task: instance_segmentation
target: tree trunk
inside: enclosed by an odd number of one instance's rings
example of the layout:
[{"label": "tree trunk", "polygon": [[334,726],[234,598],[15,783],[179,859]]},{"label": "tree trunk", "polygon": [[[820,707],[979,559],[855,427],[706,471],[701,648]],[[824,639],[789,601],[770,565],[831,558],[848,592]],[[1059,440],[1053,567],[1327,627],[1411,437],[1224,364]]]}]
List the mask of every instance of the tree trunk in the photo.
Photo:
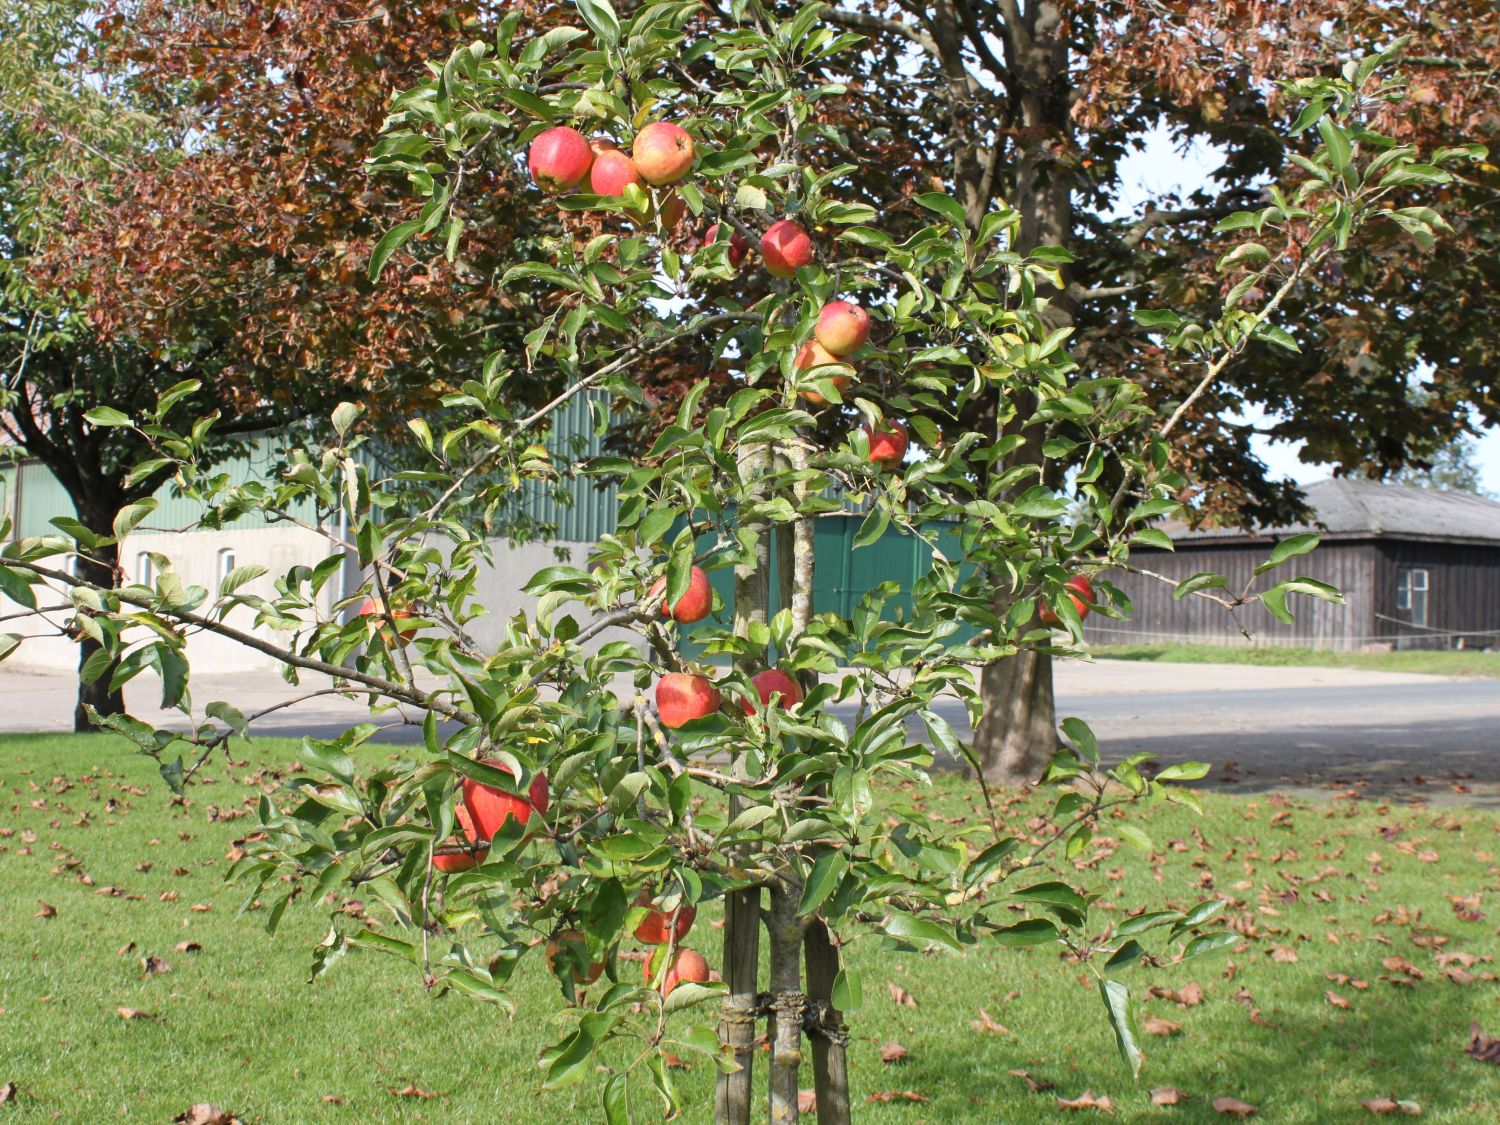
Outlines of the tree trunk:
[{"label": "tree trunk", "polygon": [[772,1021],[769,1096],[771,1125],[794,1125],[800,1120],[799,1095],[803,1025],[808,1002],[801,983],[803,924],[796,914],[801,888],[792,883],[778,882],[771,886],[768,925],[770,941],[770,984]]},{"label": "tree trunk", "polygon": [[1046,655],[1024,650],[1014,656],[983,668],[981,683],[984,711],[975,735],[974,746],[986,779],[1004,785],[1019,786],[1037,781],[1057,747],[1051,659]]},{"label": "tree trunk", "polygon": [[[114,663],[90,683],[84,681],[83,672],[90,659],[101,650],[101,645],[86,634],[79,633],[79,666],[80,674],[74,718],[74,731],[82,733],[98,730],[91,721],[87,708],[91,709],[101,717],[124,714],[125,706],[122,689],[111,691],[109,686],[115,669]],[[79,577],[110,589],[114,584],[119,560],[119,544],[96,547],[78,560]],[[112,536],[113,512],[104,519],[101,513],[93,513],[93,518],[80,517],[97,535]]]},{"label": "tree trunk", "polygon": [[824,921],[815,918],[808,923],[804,938],[808,998],[814,1019],[809,1031],[816,1092],[817,1125],[850,1125],[851,1119],[847,1065],[847,1030],[838,1011],[833,1004],[833,990],[840,966],[839,952]]}]

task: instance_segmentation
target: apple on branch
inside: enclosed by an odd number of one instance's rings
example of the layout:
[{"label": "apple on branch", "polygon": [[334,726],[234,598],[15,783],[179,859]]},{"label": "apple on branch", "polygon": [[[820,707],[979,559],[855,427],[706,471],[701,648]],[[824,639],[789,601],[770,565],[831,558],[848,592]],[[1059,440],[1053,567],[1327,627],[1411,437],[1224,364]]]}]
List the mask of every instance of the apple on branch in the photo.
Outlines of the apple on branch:
[{"label": "apple on branch", "polygon": [[[674,605],[669,605],[663,599],[660,609],[662,616],[670,616],[679,623],[690,624],[707,617],[712,607],[712,589],[708,576],[700,567],[692,566],[690,573],[688,588]],[[666,577],[662,576],[655,581],[648,591],[645,600],[648,604],[665,595]]]},{"label": "apple on branch", "polygon": [[[1094,593],[1090,579],[1085,575],[1080,574],[1072,577],[1065,583],[1065,587],[1080,619],[1084,618],[1089,614],[1094,597]],[[1057,628],[1062,622],[1061,617],[1050,605],[1043,603],[1039,611],[1039,616],[1042,622],[1050,627]]]},{"label": "apple on branch", "polygon": [[783,219],[767,229],[761,240],[761,254],[767,270],[777,278],[791,278],[798,268],[811,264],[814,259],[814,250],[811,238],[805,230],[795,222]]},{"label": "apple on branch", "polygon": [[900,465],[907,451],[909,444],[909,436],[904,426],[894,421],[886,421],[878,431],[866,423],[863,428],[868,440],[869,448],[869,461],[881,470]]},{"label": "apple on branch", "polygon": [[[524,826],[529,820],[533,811],[544,816],[549,804],[549,792],[546,775],[539,773],[532,778],[527,799],[467,777],[462,780],[462,796],[478,839],[488,841],[501,831],[508,820],[514,819]],[[516,771],[507,763],[497,758],[480,759],[480,763],[514,776]]]},{"label": "apple on branch", "polygon": [[632,159],[639,174],[648,183],[654,186],[665,186],[678,182],[691,170],[696,150],[692,137],[678,125],[667,122],[654,122],[645,126],[637,133],[632,150]]},{"label": "apple on branch", "polygon": [[718,711],[722,701],[721,694],[708,677],[694,673],[667,673],[657,682],[656,695],[658,715],[663,726],[674,729]]},{"label": "apple on branch", "polygon": [[534,181],[544,190],[556,193],[573,188],[588,175],[594,159],[594,151],[585,137],[576,130],[565,126],[558,126],[542,132],[532,140],[528,154],[528,165]]}]

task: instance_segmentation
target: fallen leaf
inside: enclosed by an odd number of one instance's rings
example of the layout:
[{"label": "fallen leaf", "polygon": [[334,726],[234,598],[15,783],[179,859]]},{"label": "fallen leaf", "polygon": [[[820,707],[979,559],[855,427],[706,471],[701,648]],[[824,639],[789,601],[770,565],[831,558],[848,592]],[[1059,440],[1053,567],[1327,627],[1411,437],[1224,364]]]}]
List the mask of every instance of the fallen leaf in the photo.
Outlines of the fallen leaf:
[{"label": "fallen leaf", "polygon": [[1097,1097],[1087,1090],[1082,1095],[1073,1099],[1057,1097],[1057,1108],[1067,1110],[1096,1109],[1107,1113],[1112,1111],[1112,1103],[1107,1095]]},{"label": "fallen leaf", "polygon": [[392,1096],[423,1099],[430,1099],[438,1096],[436,1093],[420,1089],[413,1083],[409,1083],[406,1087],[398,1090],[392,1089],[388,1091]]},{"label": "fallen leaf", "polygon": [[124,957],[136,951],[137,947],[136,942],[132,941],[120,947],[116,952],[117,957]]},{"label": "fallen leaf", "polygon": [[0,1105],[15,1101],[18,1097],[18,1089],[16,1085],[12,1080],[0,1086]]},{"label": "fallen leaf", "polygon": [[1328,1003],[1333,1006],[1340,1009],[1347,1010],[1351,1007],[1350,1001],[1332,990],[1327,990],[1325,993],[1325,998]]},{"label": "fallen leaf", "polygon": [[172,1119],[174,1125],[243,1125],[240,1119],[231,1112],[218,1109],[208,1103],[198,1103]]},{"label": "fallen leaf", "polygon": [[1385,1115],[1402,1114],[1412,1116],[1422,1116],[1422,1110],[1420,1104],[1409,1100],[1399,1100],[1386,1097],[1380,1097],[1364,1100],[1361,1104],[1368,1112],[1378,1115]]},{"label": "fallen leaf", "polygon": [[1240,1119],[1248,1118],[1257,1112],[1257,1108],[1233,1097],[1221,1097],[1213,1100],[1212,1107],[1216,1112]]},{"label": "fallen leaf", "polygon": [[174,948],[176,951],[184,953],[194,953],[202,950],[202,946],[198,941],[187,940],[178,943]]},{"label": "fallen leaf", "polygon": [[691,1068],[680,1056],[673,1052],[663,1052],[663,1062],[666,1067],[673,1069],[681,1069],[686,1070]]},{"label": "fallen leaf", "polygon": [[[128,1021],[137,1019],[150,1020],[158,1018],[153,1013],[128,1007],[117,1007],[117,1013],[121,1018]],[[193,1109],[200,1108],[196,1105]]]},{"label": "fallen leaf", "polygon": [[873,1093],[867,1097],[866,1103],[876,1103],[891,1102],[901,1100],[919,1103],[927,1103],[930,1099],[914,1091],[908,1090],[904,1091],[884,1091]]},{"label": "fallen leaf", "polygon": [[1500,1038],[1482,1035],[1478,1022],[1474,1022],[1471,1026],[1471,1037],[1465,1049],[1465,1053],[1480,1061],[1486,1061],[1500,1065]]},{"label": "fallen leaf", "polygon": [[1152,1105],[1170,1106],[1179,1104],[1185,1095],[1175,1087],[1165,1086],[1154,1088],[1150,1091]]},{"label": "fallen leaf", "polygon": [[815,1112],[816,1108],[816,1094],[814,1090],[799,1090],[798,1095],[798,1103],[799,1113],[808,1114]]},{"label": "fallen leaf", "polygon": [[903,1062],[909,1054],[908,1048],[893,1040],[884,1044],[880,1049],[881,1062],[888,1064]]},{"label": "fallen leaf", "polygon": [[144,975],[148,977],[154,975],[172,972],[172,966],[161,958],[154,955],[149,955],[141,960]]},{"label": "fallen leaf", "polygon": [[992,1019],[985,1009],[979,1008],[979,1019],[970,1021],[970,1026],[977,1031],[1008,1035],[1013,1033],[1008,1028]]},{"label": "fallen leaf", "polygon": [[42,900],[38,900],[40,907],[35,916],[45,919],[50,919],[56,917],[58,912],[56,908],[50,904]]},{"label": "fallen leaf", "polygon": [[1176,1022],[1157,1017],[1147,1017],[1141,1024],[1142,1030],[1150,1035],[1166,1037],[1178,1034],[1181,1030],[1181,1024]]},{"label": "fallen leaf", "polygon": [[343,1099],[340,1095],[332,1094],[324,1094],[319,1098],[323,1103],[339,1105],[343,1105]]},{"label": "fallen leaf", "polygon": [[1282,963],[1297,963],[1299,959],[1295,950],[1289,947],[1275,947],[1271,950],[1270,959],[1275,962]]},{"label": "fallen leaf", "polygon": [[1037,1093],[1044,1092],[1055,1088],[1055,1084],[1049,1081],[1035,1079],[1025,1070],[1010,1070],[1010,1074],[1020,1078],[1025,1082],[1030,1092]]},{"label": "fallen leaf", "polygon": [[898,1006],[910,1007],[914,1009],[918,1007],[918,1003],[912,995],[904,989],[892,982],[888,982],[888,986],[892,1000]]}]

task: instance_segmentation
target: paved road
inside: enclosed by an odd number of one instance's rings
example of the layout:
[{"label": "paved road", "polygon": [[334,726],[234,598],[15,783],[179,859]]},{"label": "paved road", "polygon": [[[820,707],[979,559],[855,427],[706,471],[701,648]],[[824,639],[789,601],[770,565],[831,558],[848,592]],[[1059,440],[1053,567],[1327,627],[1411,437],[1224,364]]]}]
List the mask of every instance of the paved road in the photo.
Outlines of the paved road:
[{"label": "paved road", "polygon": [[[1106,661],[1058,667],[1058,714],[1081,716],[1094,727],[1110,759],[1149,749],[1166,761],[1194,758],[1213,764],[1213,784],[1243,792],[1282,791],[1425,799],[1433,802],[1500,807],[1500,682],[1335,669],[1269,668],[1226,665],[1181,665]],[[67,730],[71,721],[72,684],[68,677],[0,671],[0,731]],[[332,734],[369,717],[359,704],[336,697],[322,697],[264,719],[256,728],[266,735]],[[286,698],[287,687],[273,674],[197,678],[194,697],[202,704],[214,699],[229,699],[247,713]],[[391,712],[378,720],[388,725],[382,741],[416,741],[419,732]],[[145,719],[152,719],[152,684],[143,680],[129,689],[129,701]],[[939,707],[962,732],[968,727],[956,702]]]}]

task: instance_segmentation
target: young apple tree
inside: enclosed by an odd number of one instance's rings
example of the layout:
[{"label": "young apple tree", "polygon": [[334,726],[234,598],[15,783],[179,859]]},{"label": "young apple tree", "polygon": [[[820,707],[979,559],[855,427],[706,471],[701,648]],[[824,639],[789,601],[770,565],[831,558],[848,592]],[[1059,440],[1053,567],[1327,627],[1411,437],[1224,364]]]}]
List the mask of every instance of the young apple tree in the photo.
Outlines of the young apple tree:
[{"label": "young apple tree", "polygon": [[[718,1065],[715,1121],[748,1123],[757,1026],[768,1026],[770,1120],[796,1122],[804,1042],[809,1045],[819,1122],[849,1121],[846,1018],[862,991],[842,952],[855,941],[892,953],[1054,943],[1092,971],[1125,1061],[1141,1065],[1124,973],[1150,933],[1183,958],[1238,940],[1207,927],[1220,902],[1108,922],[1069,864],[1099,830],[1151,847],[1117,807],[1194,799],[1180,784],[1207,772],[1191,762],[1143,772],[1144,754],[1106,766],[1088,726],[1068,718],[1047,781],[1058,788],[1050,829],[1025,840],[986,822],[945,825],[901,797],[899,782],[923,783],[939,757],[973,763],[971,746],[945,715],[982,720],[976,670],[1025,650],[1076,656],[1082,616],[1129,612],[1108,573],[1131,568],[1133,547],[1168,543],[1150,523],[1178,510],[1167,438],[1250,339],[1286,342],[1276,308],[1372,218],[1430,237],[1432,213],[1381,208],[1395,185],[1443,178],[1450,151],[1425,164],[1364,126],[1372,104],[1395,95],[1374,54],[1337,77],[1292,83],[1323,143],[1298,190],[1221,225],[1248,238],[1221,261],[1227,298],[1216,322],[1193,323],[1165,310],[1142,316],[1197,379],[1194,393],[1157,418],[1132,383],[1082,370],[1046,314],[1067,250],[1016,251],[1018,214],[1001,208],[974,224],[945,192],[915,194],[930,224],[900,243],[883,231],[878,209],[841,198],[838,66],[859,37],[823,26],[816,4],[777,21],[755,0],[735,0],[729,19],[705,25],[694,2],[647,3],[623,18],[604,0],[578,0],[581,25],[533,32],[512,12],[491,38],[460,47],[395,102],[375,170],[404,175],[427,206],[376,246],[373,275],[395,254],[458,246],[475,167],[526,162],[538,188],[533,206],[560,210],[566,231],[500,277],[531,324],[522,353],[500,353],[410,431],[427,464],[382,478],[369,468],[358,407],[339,407],[328,446],[302,452],[283,479],[237,486],[198,467],[208,432],[103,410],[94,424],[132,426],[215,524],[249,510],[285,515],[312,500],[331,544],[327,560],[278,575],[274,598],[246,593],[247,567],[210,590],[185,585],[164,558],[153,587],[80,580],[65,563],[82,546],[62,533],[7,545],[0,571],[8,591],[52,582],[70,592],[79,626],[118,660],[117,683],[152,668],[188,729],[158,729],[125,715],[103,723],[136,741],[176,787],[259,716],[192,699],[183,635],[207,629],[274,655],[292,684],[321,673],[287,702],[336,689],[421,723],[422,741],[397,762],[367,746],[374,723],[301,745],[307,773],[260,802],[261,828],[234,873],[264,905],[272,930],[293,901],[360,893],[366,917],[335,912],[313,959],[316,974],[357,948],[409,959],[429,986],[508,1006],[507,982],[526,959],[546,966],[567,1004],[565,1033],[542,1054],[549,1086],[602,1077],[602,1116],[623,1123],[642,1087],[679,1112],[666,1053],[696,1052]],[[522,487],[566,473],[618,482],[618,527],[592,547],[586,567],[548,566],[524,585],[538,600],[487,650],[471,636],[489,518]],[[626,413],[642,398],[634,366],[696,347],[702,373],[639,460],[597,455],[559,467],[545,444],[552,418],[575,395]],[[928,541],[932,563],[908,591],[882,583],[844,617],[812,605],[815,522],[862,513],[857,549],[893,534]],[[1234,608],[1258,600],[1280,617],[1292,592],[1337,600],[1337,591],[1297,576],[1234,592],[1206,573],[1177,589]],[[965,399],[985,388],[1027,406],[1024,424],[1003,410],[993,432],[966,432],[956,421]],[[542,367],[566,388],[544,407],[518,410],[506,385]],[[370,579],[331,611],[319,598],[352,552]],[[709,573],[733,570],[733,615],[716,615]],[[696,924],[701,908],[719,902],[725,919],[721,949]],[[1313,548],[1302,535],[1274,548],[1263,575]],[[227,623],[232,608],[277,631],[273,643]],[[678,642],[687,630],[720,666],[684,660]],[[956,528],[964,556],[938,552],[937,527]],[[1084,467],[1065,481],[1045,469],[1064,456]]]}]

